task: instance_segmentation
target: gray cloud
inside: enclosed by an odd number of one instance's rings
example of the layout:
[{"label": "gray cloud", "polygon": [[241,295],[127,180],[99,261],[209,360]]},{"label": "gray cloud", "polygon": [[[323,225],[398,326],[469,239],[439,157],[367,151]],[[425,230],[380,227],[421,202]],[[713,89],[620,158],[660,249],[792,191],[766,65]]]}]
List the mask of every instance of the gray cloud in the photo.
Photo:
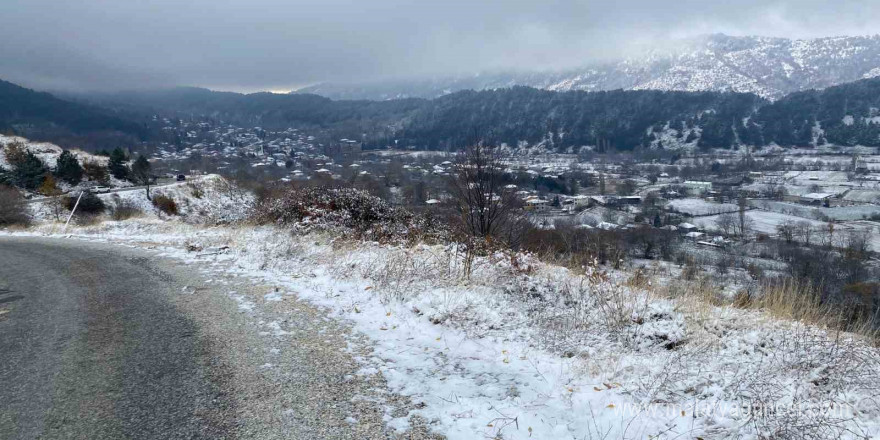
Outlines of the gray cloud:
[{"label": "gray cloud", "polygon": [[708,1],[704,0],[530,0],[456,0],[434,1],[373,0],[4,0],[0,6],[0,77],[37,88],[94,89],[191,85],[233,90],[288,89],[320,81],[368,79],[391,76],[434,75],[500,69],[552,69],[572,67],[615,56],[634,47],[707,33],[720,32],[737,35],[760,35],[805,38],[821,36],[870,34],[880,31],[880,9],[869,1],[769,0]]}]

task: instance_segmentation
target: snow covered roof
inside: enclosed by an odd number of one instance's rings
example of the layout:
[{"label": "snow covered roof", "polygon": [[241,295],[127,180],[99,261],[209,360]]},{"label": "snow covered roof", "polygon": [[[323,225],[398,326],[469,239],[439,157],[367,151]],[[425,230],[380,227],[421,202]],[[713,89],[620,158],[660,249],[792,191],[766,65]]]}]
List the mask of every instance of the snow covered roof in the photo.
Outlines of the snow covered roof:
[{"label": "snow covered roof", "polygon": [[693,224],[685,222],[678,224],[678,228],[688,230],[693,229],[697,229],[697,226]]},{"label": "snow covered roof", "polygon": [[806,199],[817,200],[822,200],[833,197],[834,195],[835,194],[827,193],[809,193],[802,196],[802,197]]}]

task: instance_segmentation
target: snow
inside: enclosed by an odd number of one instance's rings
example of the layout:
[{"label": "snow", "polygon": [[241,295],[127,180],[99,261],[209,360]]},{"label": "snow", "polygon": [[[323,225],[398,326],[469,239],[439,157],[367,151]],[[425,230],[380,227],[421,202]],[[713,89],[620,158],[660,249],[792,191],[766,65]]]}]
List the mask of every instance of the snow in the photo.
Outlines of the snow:
[{"label": "snow", "polygon": [[695,198],[684,198],[682,199],[674,199],[669,202],[669,206],[676,211],[685,214],[693,216],[701,216],[726,213],[731,212],[736,212],[739,208],[734,204],[726,204],[710,202],[703,199]]},{"label": "snow", "polygon": [[[4,151],[3,151],[8,144],[17,143],[22,143],[31,152],[41,159],[45,165],[51,168],[56,166],[57,157],[61,155],[63,149],[57,145],[45,142],[33,142],[23,137],[0,135],[0,166],[4,167],[8,167]],[[95,155],[76,149],[70,150],[77,158],[81,164],[85,161],[93,161],[105,166],[109,160],[107,157]]]},{"label": "snow", "polygon": [[[419,415],[429,421],[429,427],[453,439],[494,438],[516,439],[649,438],[754,438],[784,429],[800,429],[784,410],[755,417],[745,410],[768,401],[783,409],[833,406],[843,421],[835,422],[823,414],[810,419],[845,437],[854,432],[869,437],[880,435],[880,408],[874,398],[880,365],[878,351],[851,335],[828,334],[821,329],[773,319],[762,313],[699,304],[658,294],[657,290],[631,287],[627,272],[606,272],[597,267],[585,267],[581,273],[543,263],[529,256],[501,253],[477,258],[470,277],[463,277],[463,257],[454,246],[432,245],[401,246],[344,242],[325,232],[298,236],[274,227],[229,226],[209,228],[148,218],[72,229],[73,238],[117,242],[156,248],[158,254],[278,287],[270,296],[289,292],[326,308],[334,318],[345,320],[375,343],[372,355],[359,358],[364,375],[383,374],[391,391],[409,396],[417,408],[409,414],[386,413],[389,426],[404,428],[410,415]],[[244,314],[273,305],[230,291]],[[261,325],[282,339],[284,330],[270,322]],[[222,253],[190,252],[187,249],[229,248]],[[29,233],[49,232],[48,225]],[[851,431],[835,431],[835,423]]]},{"label": "snow", "polygon": [[[815,228],[823,228],[828,222],[807,219],[802,217],[760,210],[752,210],[744,214],[753,221],[752,229],[756,232],[775,235],[777,230],[777,226],[788,221],[794,223],[805,221],[809,223]],[[716,221],[719,216],[710,216],[694,220],[696,224],[702,228],[708,230],[718,230]]]},{"label": "snow", "polygon": [[821,207],[806,206],[801,204],[763,200],[754,202],[755,205],[763,209],[804,218],[823,221],[828,219],[840,221],[847,221],[860,220],[865,218],[869,218],[874,215],[880,215],[880,206],[876,205],[857,205],[851,206]]},{"label": "snow", "polygon": [[[179,216],[168,216],[155,207],[147,197],[146,189],[124,189],[118,192],[97,194],[109,209],[123,202],[140,209],[147,218],[171,219],[196,224],[220,224],[240,220],[246,216],[255,200],[251,193],[244,191],[220,176],[211,174],[190,179],[190,181],[151,187],[151,196],[164,195],[173,199],[178,206]],[[53,217],[51,208],[44,203],[31,203],[30,207],[32,215],[36,220],[50,221]]]}]

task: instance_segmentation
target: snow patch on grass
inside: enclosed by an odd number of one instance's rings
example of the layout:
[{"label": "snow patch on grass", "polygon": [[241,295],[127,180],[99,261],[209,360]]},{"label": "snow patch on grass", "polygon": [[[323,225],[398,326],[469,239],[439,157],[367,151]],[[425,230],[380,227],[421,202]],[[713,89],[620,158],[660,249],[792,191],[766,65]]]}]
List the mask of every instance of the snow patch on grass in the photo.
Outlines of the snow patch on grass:
[{"label": "snow patch on grass", "polygon": [[[880,356],[877,349],[854,336],[770,318],[763,313],[697,303],[691,299],[631,285],[630,274],[587,267],[574,271],[546,264],[526,255],[499,253],[477,258],[467,278],[461,251],[453,245],[421,245],[405,247],[339,240],[329,233],[294,235],[275,227],[230,227],[208,228],[154,221],[111,222],[73,230],[74,236],[159,248],[164,254],[195,264],[225,265],[227,271],[272,285],[325,307],[333,317],[349,321],[376,344],[371,356],[360,358],[365,375],[382,374],[392,391],[409,396],[417,408],[410,414],[386,414],[389,425],[404,428],[410,415],[424,416],[432,428],[452,439],[502,438],[749,438],[787,436],[798,438],[871,437],[880,435],[880,407],[874,398],[880,391]],[[243,311],[261,306],[242,295],[239,300]],[[284,331],[279,323],[265,323],[268,332]],[[202,249],[225,247],[227,252],[209,253]]]}]

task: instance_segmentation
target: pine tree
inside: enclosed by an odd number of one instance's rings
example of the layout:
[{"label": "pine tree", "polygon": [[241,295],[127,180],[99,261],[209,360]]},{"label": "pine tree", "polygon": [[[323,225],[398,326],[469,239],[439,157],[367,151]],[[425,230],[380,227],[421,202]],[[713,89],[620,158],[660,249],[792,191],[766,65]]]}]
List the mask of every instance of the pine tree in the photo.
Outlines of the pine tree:
[{"label": "pine tree", "polygon": [[125,163],[128,161],[124,151],[120,148],[115,148],[110,154],[108,166],[110,174],[117,179],[124,180],[128,178],[129,170]]},{"label": "pine tree", "polygon": [[70,151],[64,150],[57,160],[57,163],[55,171],[55,176],[71,185],[76,185],[81,182],[83,175],[83,170],[75,156]]},{"label": "pine tree", "polygon": [[11,177],[10,181],[13,185],[30,190],[34,190],[38,188],[43,181],[44,177],[49,171],[45,165],[38,157],[28,150],[23,148],[19,150],[11,150],[7,146],[7,159],[12,166]]}]

